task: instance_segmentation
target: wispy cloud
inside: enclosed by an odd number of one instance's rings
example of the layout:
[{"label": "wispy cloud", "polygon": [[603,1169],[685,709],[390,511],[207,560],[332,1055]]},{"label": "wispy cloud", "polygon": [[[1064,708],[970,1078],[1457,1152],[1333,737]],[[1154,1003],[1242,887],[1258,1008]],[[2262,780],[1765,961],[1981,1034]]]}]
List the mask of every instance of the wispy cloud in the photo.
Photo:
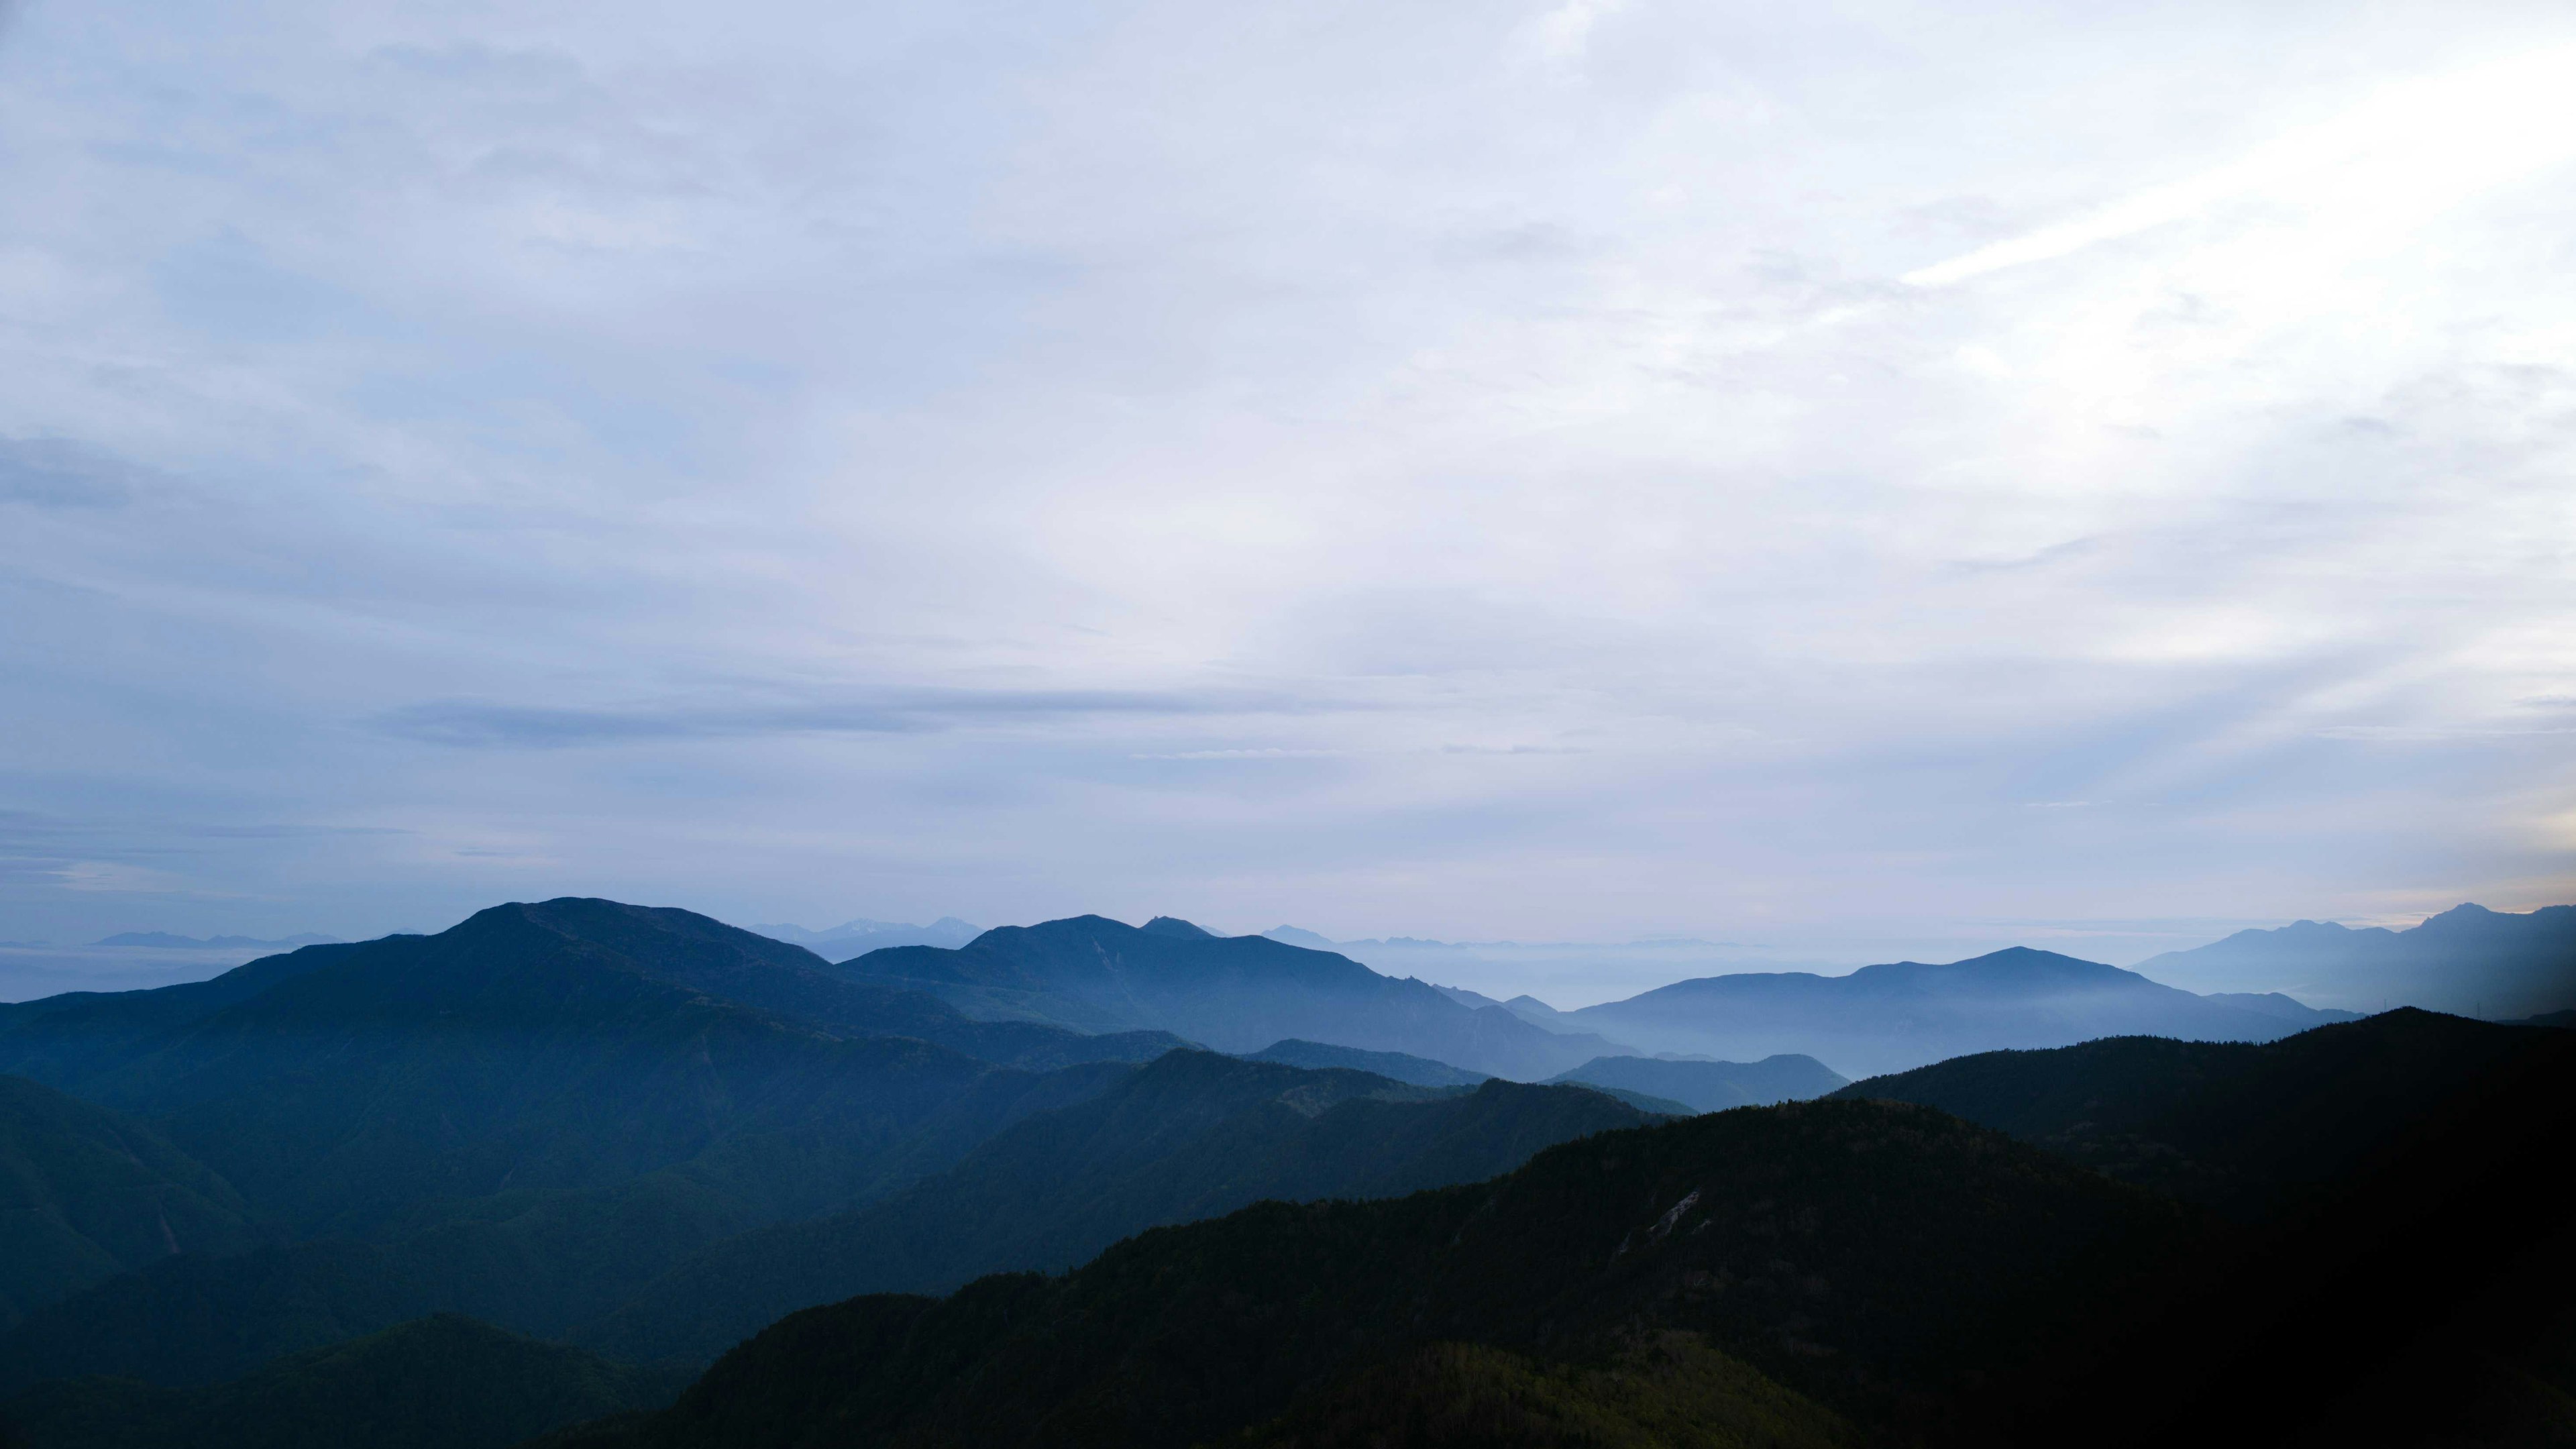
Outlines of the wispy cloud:
[{"label": "wispy cloud", "polygon": [[[2244,197],[2337,184],[2384,193],[2429,192],[2445,198],[2461,196],[2576,155],[2576,47],[2555,47],[2433,77],[2402,82],[2327,120],[2301,127],[2226,165],[2137,194],[2082,217],[1987,245],[1902,276],[1907,285],[1928,288],[1947,286],[2008,268],[2057,259],[2083,249],[2200,215],[2218,204]],[[2344,181],[2338,174],[2356,166],[2361,174]]]}]

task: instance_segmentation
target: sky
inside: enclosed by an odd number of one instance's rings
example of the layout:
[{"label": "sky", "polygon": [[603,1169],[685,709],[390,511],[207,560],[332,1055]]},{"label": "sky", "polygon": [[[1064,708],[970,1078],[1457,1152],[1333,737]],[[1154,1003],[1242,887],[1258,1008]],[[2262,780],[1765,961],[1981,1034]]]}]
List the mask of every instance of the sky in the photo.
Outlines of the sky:
[{"label": "sky", "polygon": [[2508,910],[2576,899],[2576,12],[2565,5],[1691,3],[921,5],[25,0],[0,29],[0,940],[436,929],[496,901],[594,893],[752,922],[1185,916],[1218,930],[1532,941],[1709,940],[1747,960],[1934,959],[2021,941],[2117,962],[2299,917],[2392,924],[2469,900]]}]

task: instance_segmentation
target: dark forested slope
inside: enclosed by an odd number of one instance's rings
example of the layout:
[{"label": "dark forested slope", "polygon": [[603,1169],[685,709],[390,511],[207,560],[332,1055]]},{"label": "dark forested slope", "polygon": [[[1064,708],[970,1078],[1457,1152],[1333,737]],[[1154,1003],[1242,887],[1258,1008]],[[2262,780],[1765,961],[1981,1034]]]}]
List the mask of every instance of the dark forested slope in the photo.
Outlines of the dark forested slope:
[{"label": "dark forested slope", "polygon": [[442,1315],[279,1361],[241,1380],[191,1389],[162,1388],[126,1380],[92,1379],[48,1384],[0,1403],[0,1438],[18,1449],[342,1449],[500,1449],[561,1425],[665,1403],[681,1384],[675,1374],[608,1363],[579,1350],[535,1342],[464,1318]]},{"label": "dark forested slope", "polygon": [[554,1332],[606,1310],[691,1252],[762,1224],[841,1209],[938,1170],[1021,1116],[1078,1102],[1133,1069],[1113,1060],[1038,1072],[1008,1068],[891,1028],[1000,1030],[1016,1053],[1130,1055],[1174,1040],[1149,1035],[1108,1042],[1041,1025],[972,1023],[932,998],[837,980],[793,948],[684,913],[577,900],[494,908],[441,935],[308,949],[193,987],[13,1008],[0,1050],[73,1076],[81,1093],[124,1106],[225,1179],[265,1218],[304,1241],[251,1257],[177,1259],[43,1308],[0,1340],[0,1385],[61,1373],[116,1372],[181,1384],[237,1374],[267,1358],[440,1309],[468,1310],[525,1331]]},{"label": "dark forested slope", "polygon": [[1346,1070],[1308,1071],[1202,1053],[1172,1053],[1090,1102],[1022,1122],[979,1148],[951,1171],[852,1215],[770,1229],[709,1249],[621,1311],[581,1334],[581,1341],[621,1358],[710,1357],[789,1310],[873,1290],[944,1291],[981,1274],[1008,1269],[1061,1270],[1146,1227],[1214,1216],[1263,1198],[1379,1197],[1495,1176],[1556,1142],[1645,1121],[1645,1113],[1593,1092],[1491,1081],[1474,1090],[1437,1093]]},{"label": "dark forested slope", "polygon": [[14,1325],[30,1310],[103,1280],[180,1252],[223,1253],[245,1250],[261,1240],[249,1207],[229,1184],[141,1123],[23,1079],[0,1075],[0,1331]]},{"label": "dark forested slope", "polygon": [[1847,1079],[1810,1056],[1783,1054],[1752,1063],[1603,1056],[1552,1079],[1659,1096],[1680,1102],[1699,1112],[1820,1097],[1847,1085]]},{"label": "dark forested slope", "polygon": [[1563,1144],[1495,1182],[1370,1203],[1262,1204],[1212,1222],[1145,1233],[1065,1278],[984,1278],[947,1300],[873,1296],[792,1316],[731,1354],[667,1412],[583,1442],[640,1446],[972,1443],[1182,1445],[1210,1440],[1293,1410],[1302,1395],[1445,1341],[1465,1340],[1553,1359],[1611,1353],[1641,1321],[1739,1359],[1799,1393],[1880,1422],[1977,1375],[2004,1380],[2040,1361],[2063,1325],[2194,1233],[2181,1211],[1955,1119],[1894,1103],[1816,1103],[1705,1116]]},{"label": "dark forested slope", "polygon": [[1495,1182],[1370,1203],[1271,1204],[1125,1241],[1070,1276],[983,1278],[946,1300],[879,1294],[793,1315],[727,1356],[667,1412],[564,1437],[591,1446],[1195,1443],[1485,1445],[1680,1443],[1714,1423],[1740,1426],[1739,1442],[1827,1442],[1851,1432],[1890,1442],[2171,1444],[2225,1435],[2279,1444],[2543,1442],[2563,1427],[2573,1237],[2555,1180],[2576,1139],[2576,1038],[2411,1013],[2262,1047],[2119,1043],[1994,1058],[1910,1084],[2081,1152],[2090,1124],[2148,1128],[2137,1157],[2183,1156],[2202,1168],[2148,1179],[2186,1196],[2122,1184],[2083,1164],[1860,1084],[1839,1099],[1720,1113],[1568,1143]]}]

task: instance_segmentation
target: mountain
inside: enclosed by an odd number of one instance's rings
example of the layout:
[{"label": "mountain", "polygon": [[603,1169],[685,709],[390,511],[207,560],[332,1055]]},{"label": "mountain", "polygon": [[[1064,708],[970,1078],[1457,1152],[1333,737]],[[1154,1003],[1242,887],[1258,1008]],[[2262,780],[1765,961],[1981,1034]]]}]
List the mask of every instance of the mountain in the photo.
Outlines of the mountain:
[{"label": "mountain", "polygon": [[[811,954],[688,914],[587,900],[494,907],[439,935],[369,942],[195,1022],[75,1086],[87,1097],[156,1115],[173,1139],[259,1203],[307,1231],[380,1222],[409,1202],[501,1191],[589,1189],[721,1150],[767,1182],[781,1212],[811,1211],[863,1190],[892,1164],[888,1155],[942,1117],[975,1116],[992,1064],[963,1049],[976,1044],[1010,1058],[1080,1047],[1098,1040],[1035,1025],[970,1023],[924,996],[846,982],[814,969]],[[1109,1043],[1120,1057],[1161,1049],[1168,1038]]]},{"label": "mountain", "polygon": [[2403,1005],[2489,1019],[2512,1019],[2576,1007],[2576,905],[2558,905],[2516,915],[2465,903],[2403,931],[2304,921],[2280,929],[2243,931],[2207,946],[2159,955],[2136,969],[2195,989],[2230,988],[2288,992],[2303,1000],[2369,1013]]},{"label": "mountain", "polygon": [[1811,1055],[1846,1073],[1884,1073],[1964,1054],[2010,1047],[2051,1047],[2110,1035],[2151,1034],[2203,1040],[2271,1040],[2328,1019],[2316,1013],[2305,1023],[2273,1010],[2246,1010],[2164,986],[2134,972],[2044,951],[2015,947],[1947,965],[1906,962],[1867,967],[1837,978],[1801,973],[1748,973],[1687,980],[1623,1000],[1563,1014],[1568,1021],[1657,1050],[1753,1059],[1784,1053]]},{"label": "mountain", "polygon": [[175,1253],[238,1253],[263,1240],[250,1209],[229,1184],[142,1124],[18,1077],[0,1076],[0,1331],[15,1325],[30,1310]]},{"label": "mountain", "polygon": [[1317,933],[1289,925],[1283,924],[1260,934],[1272,939],[1300,948],[1324,951],[1331,951],[1337,946],[1335,942]]},{"label": "mountain", "polygon": [[857,918],[818,932],[789,924],[765,924],[749,927],[755,933],[804,948],[831,959],[844,959],[878,949],[903,945],[962,946],[979,934],[981,929],[954,917],[943,917],[927,926]]},{"label": "mountain", "polygon": [[100,947],[166,949],[253,948],[293,948],[306,945],[332,943],[339,938],[313,933],[305,933],[277,939],[266,939],[227,935],[201,939],[160,932],[130,932],[107,936],[94,944]]},{"label": "mountain", "polygon": [[[549,1445],[631,1449],[808,1444],[1477,1445],[1841,1443],[2162,1445],[2212,1440],[2290,1445],[2560,1443],[2576,1371],[2576,1237],[2555,1178],[2576,1138],[2576,1038],[2413,1015],[2328,1027],[2276,1045],[2105,1042],[2054,1052],[2009,1053],[1866,1084],[1830,1099],[1707,1115],[1558,1145],[1498,1180],[1383,1201],[1255,1205],[1221,1219],[1139,1234],[1064,1278],[1001,1274],[941,1299],[879,1293],[792,1315],[733,1351],[663,1412],[558,1434]],[[1918,1103],[1862,1095],[1910,1083],[2081,1146],[2091,1114],[2159,1125],[2154,1147],[2265,1169],[2263,1184],[2222,1194],[2223,1216]]]},{"label": "mountain", "polygon": [[1386,978],[1340,955],[1295,947],[1261,936],[1220,938],[1166,916],[1150,932],[1093,915],[988,931],[961,949],[906,947],[868,953],[835,968],[849,980],[929,993],[978,1018],[1055,1023],[1088,1031],[1160,1030],[1227,1052],[1250,1052],[1285,1037],[1418,1056],[1497,1076],[1532,1081],[1620,1049],[1613,1042],[1543,1031],[1498,1008],[1470,1009],[1419,980]]},{"label": "mountain", "polygon": [[1395,1052],[1377,1052],[1286,1038],[1256,1053],[1245,1054],[1246,1059],[1311,1069],[1340,1068],[1370,1073],[1412,1085],[1434,1087],[1471,1086],[1492,1079],[1485,1074],[1470,1072],[1433,1060]]},{"label": "mountain", "polygon": [[2054,1050],[1989,1052],[1851,1084],[1837,1096],[1914,1102],[2013,1134],[2110,1175],[2246,1214],[2267,1213],[2350,1177],[2371,1154],[2442,1117],[2485,1110],[2509,1118],[2510,1105],[2491,1100],[2576,1069],[2576,1043],[2544,1028],[2500,1027],[2408,1008],[2263,1044],[2192,1042],[2143,1037],[2112,1038]]},{"label": "mountain", "polygon": [[191,1389],[170,1389],[108,1378],[50,1383],[0,1403],[0,1434],[22,1449],[151,1449],[180,1444],[199,1449],[500,1449],[561,1426],[611,1413],[658,1407],[683,1385],[675,1374],[609,1363],[577,1349],[535,1342],[462,1317],[444,1314],[283,1360],[241,1380]]},{"label": "mountain", "polygon": [[1175,1052],[1086,1103],[1024,1121],[984,1144],[948,1172],[847,1216],[769,1229],[704,1252],[578,1340],[607,1353],[640,1361],[710,1357],[787,1311],[865,1291],[945,1291],[982,1274],[1011,1269],[1063,1270],[1148,1227],[1220,1215],[1256,1200],[1381,1197],[1497,1175],[1554,1143],[1647,1120],[1638,1110],[1592,1092],[1491,1081],[1472,1091],[1439,1093],[1344,1069],[1312,1071],[1194,1052]]},{"label": "mountain", "polygon": [[[1143,1233],[1064,1278],[1012,1275],[983,1279],[945,1300],[878,1294],[790,1316],[725,1357],[666,1412],[557,1442],[655,1449],[812,1443],[1176,1446],[1220,1441],[1264,1423],[1256,1442],[1300,1442],[1282,1432],[1357,1399],[1405,1390],[1384,1380],[1467,1343],[1464,1371],[1507,1386],[1569,1367],[1558,1403],[1586,1395],[1580,1364],[1645,1381],[1620,1416],[1649,1417],[1695,1396],[1721,1421],[1774,1415],[1802,1428],[1801,1442],[1845,1442],[1838,1414],[1881,1422],[1913,1413],[1971,1363],[2010,1383],[2047,1361],[2058,1324],[2098,1295],[2131,1292],[2137,1269],[2193,1236],[2185,1218],[2158,1200],[1956,1120],[1894,1103],[1830,1102],[1703,1116],[1561,1144],[1495,1181],[1373,1202],[1263,1203],[1214,1221]],[[1507,1441],[1487,1433],[1457,1444],[1651,1442],[1600,1436]],[[1442,1443],[1417,1436],[1357,1442]]]},{"label": "mountain", "polygon": [[[171,1259],[41,1308],[0,1338],[0,1384],[95,1371],[187,1384],[240,1374],[265,1359],[446,1308],[553,1333],[608,1310],[694,1251],[765,1224],[841,1210],[939,1170],[1022,1116],[1079,1102],[1132,1070],[1123,1059],[1052,1067],[1066,1057],[1154,1055],[1175,1040],[1152,1032],[1105,1039],[1029,1023],[973,1023],[932,998],[829,976],[809,953],[689,914],[575,900],[493,908],[440,935],[304,948],[189,987],[26,1003],[0,1012],[0,1058],[142,1117],[296,1242],[246,1257]],[[939,1035],[1051,1070],[1011,1068],[898,1031]]]},{"label": "mountain", "polygon": [[2134,1435],[2187,1433],[2188,1399],[2215,1406],[2245,1442],[2341,1444],[2565,1443],[2576,1420],[2576,1220],[2565,1211],[2563,1165],[2576,1150],[2576,1037],[2544,1028],[2496,1025],[2405,1009],[2259,1046],[2123,1039],[2043,1052],[1993,1053],[1854,1084],[1842,1097],[1922,1101],[1990,1122],[2099,1172],[2210,1205],[2248,1227],[2241,1252],[2177,1268],[2168,1310],[2130,1338],[2141,1369],[2172,1381]]},{"label": "mountain", "polygon": [[1615,1057],[1601,1057],[1551,1080],[1585,1084],[1669,1098],[1700,1112],[1822,1097],[1848,1084],[1848,1079],[1804,1055],[1776,1055],[1755,1063]]}]

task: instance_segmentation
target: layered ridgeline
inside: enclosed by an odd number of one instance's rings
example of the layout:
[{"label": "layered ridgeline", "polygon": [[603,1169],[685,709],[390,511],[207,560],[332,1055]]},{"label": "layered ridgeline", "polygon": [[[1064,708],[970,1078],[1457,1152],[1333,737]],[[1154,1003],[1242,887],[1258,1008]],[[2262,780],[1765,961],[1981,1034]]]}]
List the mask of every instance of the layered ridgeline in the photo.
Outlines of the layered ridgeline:
[{"label": "layered ridgeline", "polygon": [[[1676,1115],[1824,1096],[1846,1085],[1848,1080],[1809,1056],[1780,1054],[1757,1063],[1619,1056],[1599,1057],[1549,1079],[1550,1084],[1580,1084],[1607,1091],[1645,1110]],[[1471,1085],[1491,1078],[1402,1053],[1376,1052],[1291,1039],[1272,1044],[1249,1059],[1315,1068],[1335,1067],[1363,1071],[1423,1086]]]},{"label": "layered ridgeline", "polygon": [[1661,1059],[1627,1056],[1598,1058],[1552,1080],[1676,1100],[1699,1112],[1811,1099],[1846,1087],[1848,1080],[1809,1055],[1783,1054],[1748,1063],[1694,1059]]},{"label": "layered ridgeline", "polygon": [[685,1383],[685,1375],[613,1364],[576,1349],[544,1344],[461,1317],[441,1315],[281,1360],[239,1380],[187,1389],[96,1379],[45,1384],[0,1402],[0,1435],[19,1449],[333,1449],[502,1449],[560,1426],[666,1403]]},{"label": "layered ridgeline", "polygon": [[[1448,1100],[1376,1077],[1257,1066],[1186,1051],[1080,1120],[1061,1115],[1136,1076],[1123,1060],[1032,1073],[912,1036],[855,1035],[860,1029],[929,1031],[1018,1060],[1157,1050],[1174,1039],[1149,1032],[1090,1037],[1040,1023],[973,1023],[933,998],[818,973],[804,953],[685,914],[577,901],[487,911],[452,932],[260,962],[200,989],[32,1005],[0,1039],[26,1061],[77,1064],[82,1088],[129,1104],[227,1180],[283,1242],[237,1254],[181,1253],[41,1307],[0,1339],[0,1389],[95,1372],[186,1386],[237,1376],[270,1359],[446,1309],[549,1336],[601,1317],[714,1246],[772,1224],[839,1215],[938,1172],[1017,1121],[1057,1114],[976,1161],[978,1174],[905,1198],[923,1242],[973,1222],[978,1232],[896,1268],[905,1287],[953,1282],[996,1267],[1065,1266],[1132,1230],[1269,1196],[1392,1192],[1497,1173],[1553,1141],[1644,1117],[1594,1092],[1501,1088]],[[740,1282],[724,1330],[664,1333],[671,1353],[713,1353],[781,1311],[848,1291],[786,1275]],[[716,1262],[760,1261],[757,1241]]]},{"label": "layered ridgeline", "polygon": [[[2576,1036],[2401,1014],[2271,1046],[2138,1053],[2125,1042],[1999,1058],[1968,1071],[1962,1106],[2048,1099],[2022,1125],[2038,1137],[2080,1137],[2083,1103],[2155,1127],[2161,1147],[2235,1172],[2223,1216],[1953,1115],[1866,1091],[1948,1092],[1933,1075],[1858,1085],[1846,1098],[1713,1114],[1578,1140],[1492,1182],[1370,1203],[1268,1204],[1127,1240],[1067,1277],[986,1277],[945,1299],[876,1294],[790,1316],[726,1357],[666,1411],[556,1436],[549,1444],[629,1449],[810,1444],[1473,1445],[2186,1442],[2213,1432],[2274,1443],[2539,1442],[2576,1376],[2564,1355],[2569,1223],[2546,1187],[2576,1137]],[[2331,1118],[2334,1139],[2285,1155],[2264,1147],[2300,1142]]]},{"label": "layered ridgeline", "polygon": [[1186,922],[1160,916],[1141,929],[1092,915],[1031,926],[991,929],[957,950],[920,946],[870,952],[833,968],[847,978],[931,994],[973,1016],[1102,1031],[1149,1029],[1172,1032],[1222,1052],[1248,1053],[1287,1038],[1421,1057],[1478,1073],[1527,1081],[1544,1078],[1623,1048],[1580,1029],[1570,1034],[1542,1029],[1501,1008],[1471,1008],[1421,981],[1385,977],[1337,953],[1305,949],[1258,936],[1218,937]]},{"label": "layered ridgeline", "polygon": [[568,900],[489,909],[442,935],[308,948],[190,986],[115,995],[59,997],[0,1009],[0,1066],[130,1113],[221,1179],[288,1245],[230,1258],[183,1253],[45,1308],[0,1340],[0,1385],[71,1372],[113,1372],[183,1384],[235,1375],[271,1357],[449,1308],[546,1334],[606,1311],[695,1250],[770,1222],[838,1210],[936,1171],[1022,1116],[1086,1099],[1177,1040],[1160,1034],[1089,1035],[1028,1023],[976,1023],[929,997],[839,979],[808,953],[686,913]]},{"label": "layered ridgeline", "polygon": [[2054,1047],[2114,1035],[2152,1034],[2192,1040],[2267,1041],[2331,1021],[2349,1019],[2351,1013],[2314,1011],[2284,997],[2260,1006],[2196,995],[2119,968],[2030,948],[2012,948],[1948,964],[1903,962],[1865,967],[1840,977],[1800,973],[1748,973],[1686,980],[1617,1002],[1547,1015],[1555,1025],[1617,1037],[1653,1052],[1696,1053],[1749,1061],[1786,1053],[1812,1056],[1847,1074],[1897,1071],[1970,1052],[2019,1047]]},{"label": "layered ridgeline", "polygon": [[140,1122],[20,1078],[0,1076],[0,1331],[15,1325],[29,1310],[180,1252],[227,1253],[245,1251],[263,1240],[248,1206],[229,1184]]},{"label": "layered ridgeline", "polygon": [[2200,990],[2284,992],[2310,1002],[2369,1013],[2404,1004],[2493,1020],[2523,1018],[2576,1008],[2576,906],[2553,906],[2526,913],[2501,913],[2467,903],[2403,930],[2302,921],[2276,930],[2247,930],[2207,946],[2161,955],[2141,964],[2140,971]]},{"label": "layered ridgeline", "polygon": [[710,1358],[789,1311],[868,1291],[944,1292],[983,1274],[1014,1269],[1061,1271],[1146,1228],[1217,1216],[1255,1201],[1382,1197],[1498,1176],[1551,1144],[1649,1120],[1647,1112],[1594,1091],[1489,1080],[1475,1089],[1417,1088],[1353,1070],[1304,1070],[1198,1052],[1175,1052],[1085,1104],[1032,1118],[996,1136],[947,1172],[852,1214],[767,1229],[708,1249],[576,1339],[613,1356],[640,1361]]}]

